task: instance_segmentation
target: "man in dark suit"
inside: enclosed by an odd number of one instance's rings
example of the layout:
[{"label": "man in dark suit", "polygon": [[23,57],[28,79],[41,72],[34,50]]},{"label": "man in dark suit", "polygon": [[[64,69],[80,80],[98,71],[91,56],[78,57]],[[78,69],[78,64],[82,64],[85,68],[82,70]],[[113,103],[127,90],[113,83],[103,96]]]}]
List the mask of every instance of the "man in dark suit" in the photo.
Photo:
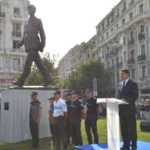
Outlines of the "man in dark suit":
[{"label": "man in dark suit", "polygon": [[23,44],[25,47],[25,49],[28,55],[27,56],[25,64],[24,70],[21,76],[18,80],[17,82],[13,82],[14,84],[19,86],[20,88],[23,84],[24,85],[25,80],[29,74],[31,69],[32,62],[34,61],[36,65],[40,70],[42,74],[43,75],[45,80],[45,84],[43,85],[47,85],[51,83],[51,77],[49,73],[46,69],[42,61],[38,52],[41,51],[42,53],[45,46],[45,35],[43,27],[41,20],[35,17],[35,14],[36,10],[35,6],[31,5],[28,6],[28,11],[30,16],[24,30],[24,35],[22,41],[18,42],[16,46],[18,48],[22,46]]},{"label": "man in dark suit", "polygon": [[120,75],[121,81],[119,85],[118,95],[118,99],[121,99],[129,103],[127,104],[123,104],[119,106],[119,112],[120,118],[121,130],[123,142],[123,148],[122,146],[121,150],[129,150],[130,148],[130,142],[132,142],[132,150],[136,150],[137,148],[137,138],[136,121],[136,112],[135,101],[137,100],[138,96],[138,87],[136,83],[131,80],[130,81],[129,74],[130,76],[129,70],[125,68],[121,70]]}]

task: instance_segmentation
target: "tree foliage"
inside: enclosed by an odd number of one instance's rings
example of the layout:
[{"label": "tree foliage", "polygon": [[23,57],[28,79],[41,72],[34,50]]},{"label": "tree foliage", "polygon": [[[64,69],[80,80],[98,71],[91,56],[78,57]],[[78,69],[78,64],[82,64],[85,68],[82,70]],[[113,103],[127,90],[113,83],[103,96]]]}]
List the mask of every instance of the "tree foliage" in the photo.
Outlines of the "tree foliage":
[{"label": "tree foliage", "polygon": [[78,69],[74,72],[72,74],[69,79],[65,80],[64,84],[64,88],[68,88],[72,90],[73,89],[77,89],[82,91],[88,88],[92,89],[93,87],[93,79],[96,78],[97,78],[98,92],[99,97],[106,97],[111,96],[111,80],[109,71],[105,70],[103,64],[96,60],[90,60],[85,63],[86,64],[81,65],[81,67],[77,68]]},{"label": "tree foliage", "polygon": [[[54,67],[55,61],[51,59],[49,55],[47,54],[46,53],[42,59],[44,65],[50,74],[51,74],[52,78],[52,85],[56,85],[58,81],[57,74],[57,69]],[[37,68],[35,64],[33,64],[30,75],[29,76],[27,80],[27,85],[40,85],[44,83],[44,79],[41,73],[38,68]]]}]

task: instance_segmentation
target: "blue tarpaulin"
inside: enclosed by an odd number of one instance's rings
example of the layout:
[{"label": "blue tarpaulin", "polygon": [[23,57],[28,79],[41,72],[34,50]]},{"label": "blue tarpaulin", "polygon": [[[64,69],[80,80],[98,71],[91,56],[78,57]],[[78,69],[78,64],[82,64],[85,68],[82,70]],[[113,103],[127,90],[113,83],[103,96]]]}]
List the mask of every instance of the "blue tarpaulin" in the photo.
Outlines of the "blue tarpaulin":
[{"label": "blue tarpaulin", "polygon": [[[94,144],[90,145],[76,146],[75,145],[74,150],[103,150],[108,148],[107,144],[105,143],[103,144]],[[138,141],[137,146],[138,147],[137,150],[150,150],[150,142]],[[122,142],[120,144],[122,147]]]}]

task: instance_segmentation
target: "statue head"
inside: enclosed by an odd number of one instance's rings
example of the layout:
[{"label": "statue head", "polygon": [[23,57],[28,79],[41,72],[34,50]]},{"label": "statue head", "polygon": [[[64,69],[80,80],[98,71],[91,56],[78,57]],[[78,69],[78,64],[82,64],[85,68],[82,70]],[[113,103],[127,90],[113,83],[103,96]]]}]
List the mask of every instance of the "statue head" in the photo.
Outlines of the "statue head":
[{"label": "statue head", "polygon": [[36,7],[34,5],[30,5],[26,8],[28,8],[28,12],[30,16],[34,16],[34,15],[36,11]]}]

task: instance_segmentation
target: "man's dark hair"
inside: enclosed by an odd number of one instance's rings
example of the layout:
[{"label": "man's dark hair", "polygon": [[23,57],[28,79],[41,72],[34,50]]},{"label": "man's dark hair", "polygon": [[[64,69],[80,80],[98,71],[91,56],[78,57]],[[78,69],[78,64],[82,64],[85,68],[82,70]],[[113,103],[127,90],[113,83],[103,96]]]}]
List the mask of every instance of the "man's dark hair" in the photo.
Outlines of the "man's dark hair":
[{"label": "man's dark hair", "polygon": [[121,72],[123,72],[129,75],[130,75],[130,73],[128,69],[127,68],[123,68],[122,70],[121,68]]}]

